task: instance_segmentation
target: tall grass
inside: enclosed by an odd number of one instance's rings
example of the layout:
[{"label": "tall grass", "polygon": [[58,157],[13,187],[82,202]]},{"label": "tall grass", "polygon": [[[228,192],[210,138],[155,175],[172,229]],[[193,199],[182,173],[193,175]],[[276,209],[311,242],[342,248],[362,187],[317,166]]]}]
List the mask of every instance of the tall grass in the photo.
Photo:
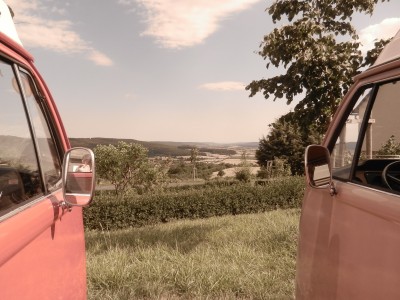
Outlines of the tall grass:
[{"label": "tall grass", "polygon": [[280,210],[257,214],[217,217],[206,219],[177,221],[165,224],[114,231],[90,231],[86,232],[88,279],[88,299],[288,299],[293,298],[299,209]]}]

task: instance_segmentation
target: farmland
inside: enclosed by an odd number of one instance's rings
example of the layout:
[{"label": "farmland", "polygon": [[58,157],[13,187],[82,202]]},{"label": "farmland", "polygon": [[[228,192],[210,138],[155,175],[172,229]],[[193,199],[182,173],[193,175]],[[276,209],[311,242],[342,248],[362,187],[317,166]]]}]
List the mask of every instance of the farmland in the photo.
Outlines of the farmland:
[{"label": "farmland", "polygon": [[[127,143],[137,143],[142,145],[148,149],[148,155],[151,160],[166,160],[175,165],[180,163],[189,166],[190,164],[190,150],[195,147],[199,150],[197,161],[200,166],[208,165],[208,170],[215,166],[222,166],[211,172],[207,172],[202,176],[196,176],[199,181],[217,178],[220,170],[224,170],[224,175],[218,177],[233,178],[238,166],[243,163],[243,157],[246,157],[246,162],[252,174],[256,175],[259,168],[255,159],[255,152],[259,143],[244,143],[228,144],[206,143],[170,142],[145,142],[136,140],[128,139],[96,138],[72,138],[71,141],[72,146],[87,147],[93,149],[98,145],[116,145],[119,141],[123,141]],[[183,176],[172,176],[172,184],[176,184],[176,178],[180,181],[193,178],[190,172],[186,172]]]}]

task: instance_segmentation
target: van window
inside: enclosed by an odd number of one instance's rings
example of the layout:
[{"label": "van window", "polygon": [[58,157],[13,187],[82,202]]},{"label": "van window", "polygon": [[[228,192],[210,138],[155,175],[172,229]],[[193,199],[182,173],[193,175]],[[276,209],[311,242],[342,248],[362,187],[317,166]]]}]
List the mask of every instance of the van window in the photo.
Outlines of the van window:
[{"label": "van window", "polygon": [[[354,182],[377,188],[388,189],[394,191],[400,191],[400,119],[398,113],[400,105],[400,81],[394,81],[377,85],[373,94],[371,88],[362,93],[349,116],[347,121],[337,142],[334,149],[333,162],[334,169],[333,173],[334,177],[344,179],[349,179]],[[353,170],[350,166],[354,165]]]},{"label": "van window", "polygon": [[353,101],[354,105],[344,124],[340,134],[337,140],[334,148],[332,152],[332,169],[334,177],[349,180],[350,178],[350,171],[354,158],[357,143],[365,113],[365,108],[370,98],[372,92],[372,88],[368,86],[355,95],[357,96]]},{"label": "van window", "polygon": [[31,77],[27,74],[21,71],[20,76],[26,101],[29,109],[29,113],[37,143],[41,168],[46,188],[50,191],[58,187],[57,183],[61,184],[60,180],[61,178],[61,165],[59,155],[55,144],[49,129],[49,120],[46,120],[46,110],[43,101],[38,92]]},{"label": "van window", "polygon": [[[22,73],[18,77],[18,70],[11,64],[0,61],[0,100],[1,104],[0,115],[0,217],[13,210],[24,205],[46,193],[42,175],[46,178],[46,185],[54,185],[60,178],[60,163],[47,125],[43,113],[37,100],[36,92],[31,89],[32,81],[26,74]],[[39,164],[37,148],[39,151],[41,164]],[[26,106],[24,99],[24,93],[26,97]],[[24,92],[22,94],[20,86]],[[33,138],[36,134],[37,139]]]}]

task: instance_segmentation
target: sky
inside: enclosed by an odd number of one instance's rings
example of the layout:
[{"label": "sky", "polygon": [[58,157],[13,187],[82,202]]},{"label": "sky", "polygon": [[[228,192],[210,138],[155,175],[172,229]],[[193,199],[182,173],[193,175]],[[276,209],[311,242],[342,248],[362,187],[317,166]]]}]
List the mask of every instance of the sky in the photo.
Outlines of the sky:
[{"label": "sky", "polygon": [[[245,88],[251,81],[278,75],[282,70],[272,68],[266,69],[266,61],[256,53],[264,36],[284,23],[274,24],[265,9],[271,5],[272,0],[66,0],[6,0],[15,13],[14,21],[20,38],[24,46],[35,58],[35,64],[48,85],[55,100],[68,135],[75,138],[88,138],[99,137],[135,139],[143,141],[208,142],[222,143],[255,142],[268,134],[268,125],[293,108],[284,101],[265,100],[261,93],[251,98]],[[392,37],[400,27],[400,0],[377,4],[373,16],[356,14],[352,22],[359,32],[364,51],[370,48],[376,38]]]}]

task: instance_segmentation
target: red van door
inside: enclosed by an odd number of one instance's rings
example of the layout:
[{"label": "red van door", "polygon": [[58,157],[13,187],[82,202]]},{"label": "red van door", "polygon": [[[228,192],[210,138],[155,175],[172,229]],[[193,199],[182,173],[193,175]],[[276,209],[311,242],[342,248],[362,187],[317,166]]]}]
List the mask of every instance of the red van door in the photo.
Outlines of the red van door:
[{"label": "red van door", "polygon": [[[296,295],[298,299],[400,299],[400,119],[398,113],[400,105],[400,69],[398,65],[364,80],[350,97],[346,99],[330,130],[323,146],[312,146],[307,149],[306,164],[308,183],[302,209],[296,282]],[[322,152],[327,150],[326,159]]]},{"label": "red van door", "polygon": [[49,95],[40,79],[27,61],[7,47],[0,45],[0,247],[0,299],[86,299],[86,275],[84,234],[81,208],[75,206],[70,212],[65,204],[62,173],[63,157],[69,142],[64,135],[61,122]]}]

